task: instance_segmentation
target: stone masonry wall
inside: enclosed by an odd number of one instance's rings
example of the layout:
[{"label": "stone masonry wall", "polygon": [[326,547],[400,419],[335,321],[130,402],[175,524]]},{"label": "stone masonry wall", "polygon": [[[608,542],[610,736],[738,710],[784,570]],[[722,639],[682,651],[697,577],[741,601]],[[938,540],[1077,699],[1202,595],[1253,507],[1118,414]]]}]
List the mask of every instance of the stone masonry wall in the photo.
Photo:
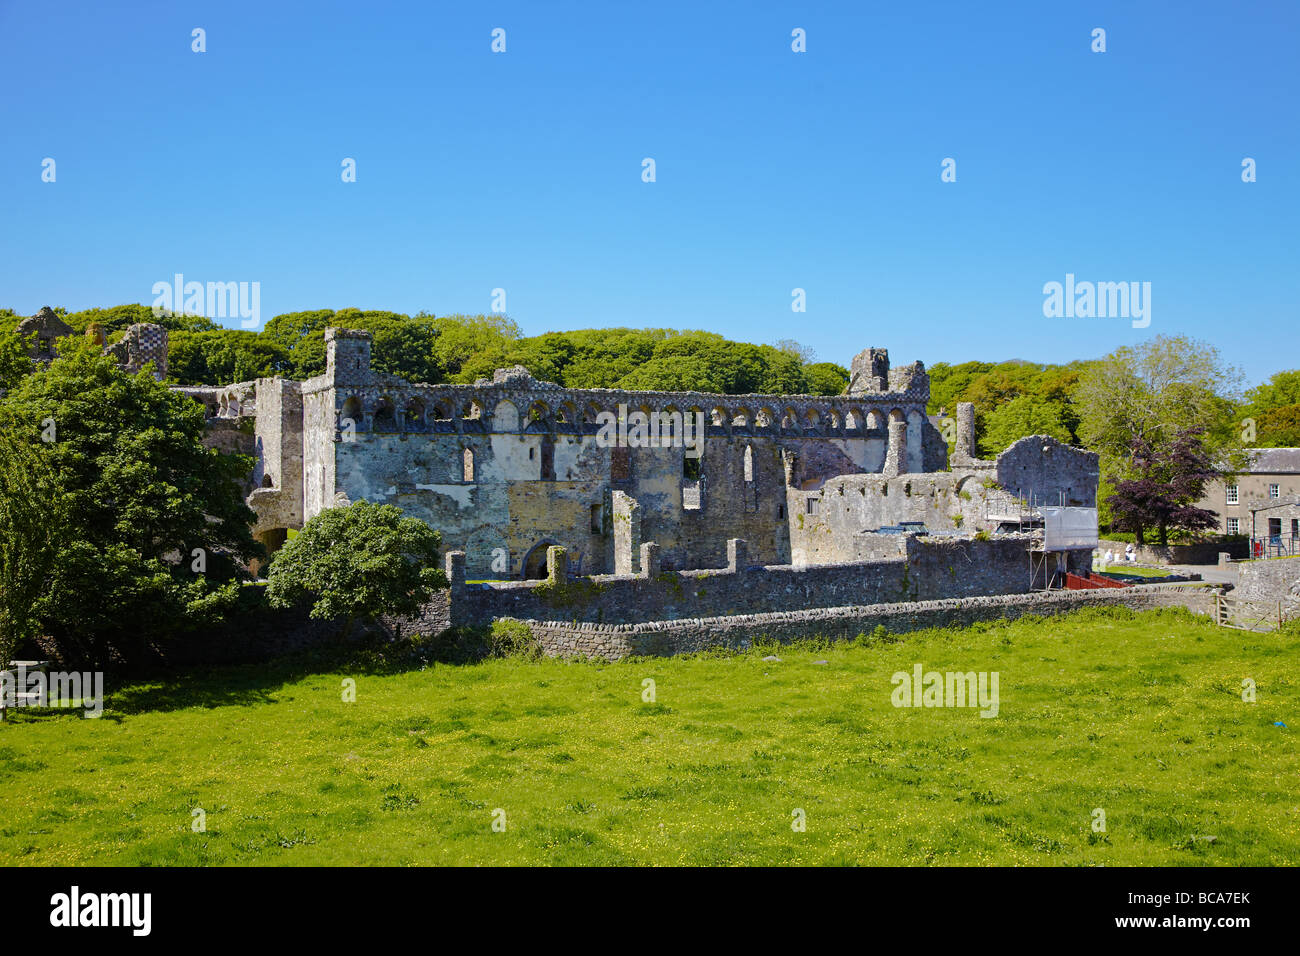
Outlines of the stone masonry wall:
[{"label": "stone masonry wall", "polygon": [[525,621],[547,656],[581,656],[615,660],[630,656],[664,656],[702,651],[714,647],[744,649],[758,639],[786,642],[806,638],[850,639],[882,627],[893,635],[927,628],[968,626],[979,621],[1012,620],[1025,615],[1052,616],[1090,607],[1125,606],[1139,611],[1167,607],[1181,607],[1200,614],[1212,614],[1214,589],[1156,585],[1118,590],[1062,591],[868,606],[843,607],[615,625],[537,620]]},{"label": "stone masonry wall", "polygon": [[1289,619],[1300,616],[1300,556],[1243,561],[1238,566],[1238,584],[1230,596],[1235,599],[1256,606],[1262,611],[1275,610],[1280,601],[1283,616]]},{"label": "stone masonry wall", "polygon": [[[647,566],[645,544],[642,550],[642,572],[636,576],[597,575],[539,582],[512,582],[465,585],[452,581],[452,619],[458,624],[483,626],[500,617],[620,624],[679,619],[1026,592],[1032,587],[1028,550],[1034,539],[1030,536],[1006,536],[985,541],[899,536],[898,554],[892,558],[826,566],[753,566],[743,541],[735,542],[726,568],[676,571]],[[649,564],[658,565],[657,553]]]}]

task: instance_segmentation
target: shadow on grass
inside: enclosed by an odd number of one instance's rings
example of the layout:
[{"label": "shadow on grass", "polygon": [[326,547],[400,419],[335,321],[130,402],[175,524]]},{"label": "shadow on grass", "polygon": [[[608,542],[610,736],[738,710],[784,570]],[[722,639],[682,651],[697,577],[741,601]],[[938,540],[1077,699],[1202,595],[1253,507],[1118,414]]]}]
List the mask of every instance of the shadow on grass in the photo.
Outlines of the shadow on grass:
[{"label": "shadow on grass", "polygon": [[466,630],[445,632],[433,638],[396,639],[377,629],[353,643],[335,642],[261,661],[189,666],[184,673],[156,668],[146,673],[121,676],[122,689],[108,694],[103,717],[189,709],[234,706],[253,706],[275,702],[274,694],[285,686],[317,674],[336,673],[359,676],[388,676],[420,670],[432,664],[472,665],[491,655],[491,645],[484,632]]}]

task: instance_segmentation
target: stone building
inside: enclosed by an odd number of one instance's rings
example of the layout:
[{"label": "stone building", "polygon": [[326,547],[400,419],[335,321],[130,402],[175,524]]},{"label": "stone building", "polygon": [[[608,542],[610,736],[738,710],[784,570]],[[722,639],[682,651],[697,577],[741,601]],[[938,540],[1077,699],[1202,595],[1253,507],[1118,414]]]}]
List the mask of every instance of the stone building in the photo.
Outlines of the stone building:
[{"label": "stone building", "polygon": [[1244,471],[1233,478],[1208,485],[1205,496],[1197,505],[1215,512],[1220,516],[1219,532],[1230,535],[1246,535],[1256,539],[1277,538],[1285,539],[1300,538],[1300,511],[1294,503],[1300,496],[1300,448],[1248,448],[1250,463]]},{"label": "stone building", "polygon": [[207,407],[214,442],[256,457],[248,501],[259,517],[255,532],[272,549],[324,508],[359,499],[396,504],[441,532],[446,550],[464,551],[468,577],[497,579],[545,577],[548,547],[562,546],[574,573],[640,574],[643,542],[656,543],[656,563],[665,570],[726,567],[728,539],[747,541],[747,560],[761,566],[859,561],[880,529],[899,530],[900,522],[955,534],[1026,526],[1039,504],[1096,505],[1097,457],[1040,436],[1018,443],[993,462],[974,457],[974,414],[970,405],[957,409],[957,446],[950,472],[945,440],[926,416],[930,381],[921,363],[891,369],[886,350],[869,348],[854,359],[848,393],[835,397],[571,389],[533,379],[523,368],[503,369],[470,385],[413,384],[371,369],[369,332],[328,329],[326,372],[303,382],[272,378],[225,387],[184,390]]}]

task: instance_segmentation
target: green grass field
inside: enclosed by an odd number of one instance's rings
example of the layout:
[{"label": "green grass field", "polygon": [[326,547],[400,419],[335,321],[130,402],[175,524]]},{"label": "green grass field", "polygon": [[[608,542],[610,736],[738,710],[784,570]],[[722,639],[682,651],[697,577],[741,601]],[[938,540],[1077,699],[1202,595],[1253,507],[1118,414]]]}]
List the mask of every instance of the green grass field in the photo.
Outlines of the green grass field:
[{"label": "green grass field", "polygon": [[[111,695],[100,720],[54,711],[18,713],[0,727],[0,860],[5,864],[998,864],[1300,864],[1300,761],[1294,739],[1300,724],[1300,656],[1295,635],[1239,633],[1174,610],[1135,615],[1122,610],[846,643],[765,648],[742,654],[597,663],[517,658],[401,671],[371,667],[309,673],[278,667],[233,669],[182,683],[135,685]],[[1001,712],[986,720],[975,709],[893,707],[891,676],[920,662],[927,670],[998,671]],[[1257,703],[1242,702],[1243,678],[1256,682]],[[346,677],[356,679],[356,702],[341,700]],[[206,813],[206,833],[191,829],[195,807]],[[645,679],[655,681],[656,700],[642,702]],[[1105,811],[1105,833],[1092,830],[1095,809]],[[805,813],[806,831],[792,829],[796,809]],[[492,829],[496,810],[504,811],[505,831]]]}]

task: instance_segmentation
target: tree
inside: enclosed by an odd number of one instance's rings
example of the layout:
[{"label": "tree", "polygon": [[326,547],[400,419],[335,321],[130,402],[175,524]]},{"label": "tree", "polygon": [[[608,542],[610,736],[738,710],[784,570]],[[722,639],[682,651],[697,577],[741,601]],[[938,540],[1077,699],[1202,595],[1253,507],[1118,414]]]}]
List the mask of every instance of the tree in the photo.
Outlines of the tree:
[{"label": "tree", "polygon": [[983,416],[984,426],[980,442],[981,453],[986,457],[995,457],[1020,438],[1030,435],[1043,434],[1050,435],[1067,444],[1074,438],[1065,422],[1065,409],[1062,403],[1038,400],[1028,395],[1020,395],[994,408]]},{"label": "tree", "polygon": [[34,365],[28,353],[30,337],[19,336],[16,332],[0,332],[0,389],[9,389],[15,387],[21,379],[33,371]]},{"label": "tree", "polygon": [[1145,530],[1155,528],[1158,532],[1158,544],[1167,546],[1169,529],[1178,529],[1194,533],[1217,527],[1217,513],[1194,505],[1203,497],[1206,484],[1223,476],[1204,447],[1201,427],[1181,430],[1165,450],[1158,452],[1142,438],[1134,438],[1132,460],[1134,477],[1116,482],[1109,503],[1112,525],[1119,530],[1133,532],[1139,545],[1143,544]]},{"label": "tree", "polygon": [[1080,418],[1079,435],[1086,446],[1117,462],[1131,460],[1138,439],[1157,451],[1188,428],[1202,428],[1206,446],[1212,453],[1233,447],[1238,435],[1234,397],[1241,374],[1223,362],[1217,348],[1185,336],[1160,336],[1135,346],[1120,348],[1084,369],[1074,392]]},{"label": "tree", "polygon": [[1300,404],[1293,404],[1269,409],[1261,413],[1257,420],[1257,439],[1255,444],[1260,447],[1300,447]]},{"label": "tree", "polygon": [[1276,372],[1268,381],[1248,391],[1245,398],[1252,413],[1258,415],[1273,409],[1285,406],[1300,404],[1300,369]]},{"label": "tree", "polygon": [[809,394],[827,396],[835,396],[842,395],[847,387],[849,380],[849,371],[838,364],[827,362],[808,364],[803,369]]},{"label": "tree", "polygon": [[392,505],[378,505],[362,500],[347,506],[327,509],[314,517],[274,555],[268,575],[267,598],[271,607],[288,608],[308,599],[313,600],[310,616],[316,619],[345,619],[344,634],[349,635],[356,620],[372,620],[380,614],[414,614],[436,589],[447,586],[446,575],[437,568],[440,535],[417,518],[403,517],[401,509]]},{"label": "tree", "polygon": [[54,363],[27,376],[0,404],[0,412],[22,440],[44,443],[54,489],[52,502],[65,521],[49,585],[34,609],[63,658],[103,665],[114,660],[129,661],[155,643],[218,614],[235,600],[244,563],[263,553],[249,530],[255,516],[244,502],[243,483],[253,462],[247,457],[224,454],[206,446],[203,406],[155,381],[148,370],[135,375],[124,373],[112,360],[84,347],[66,349]]},{"label": "tree", "polygon": [[57,559],[59,542],[65,531],[60,501],[46,446],[24,434],[10,422],[0,421],[0,667],[6,667],[19,645],[38,636],[40,621],[36,609]]}]

